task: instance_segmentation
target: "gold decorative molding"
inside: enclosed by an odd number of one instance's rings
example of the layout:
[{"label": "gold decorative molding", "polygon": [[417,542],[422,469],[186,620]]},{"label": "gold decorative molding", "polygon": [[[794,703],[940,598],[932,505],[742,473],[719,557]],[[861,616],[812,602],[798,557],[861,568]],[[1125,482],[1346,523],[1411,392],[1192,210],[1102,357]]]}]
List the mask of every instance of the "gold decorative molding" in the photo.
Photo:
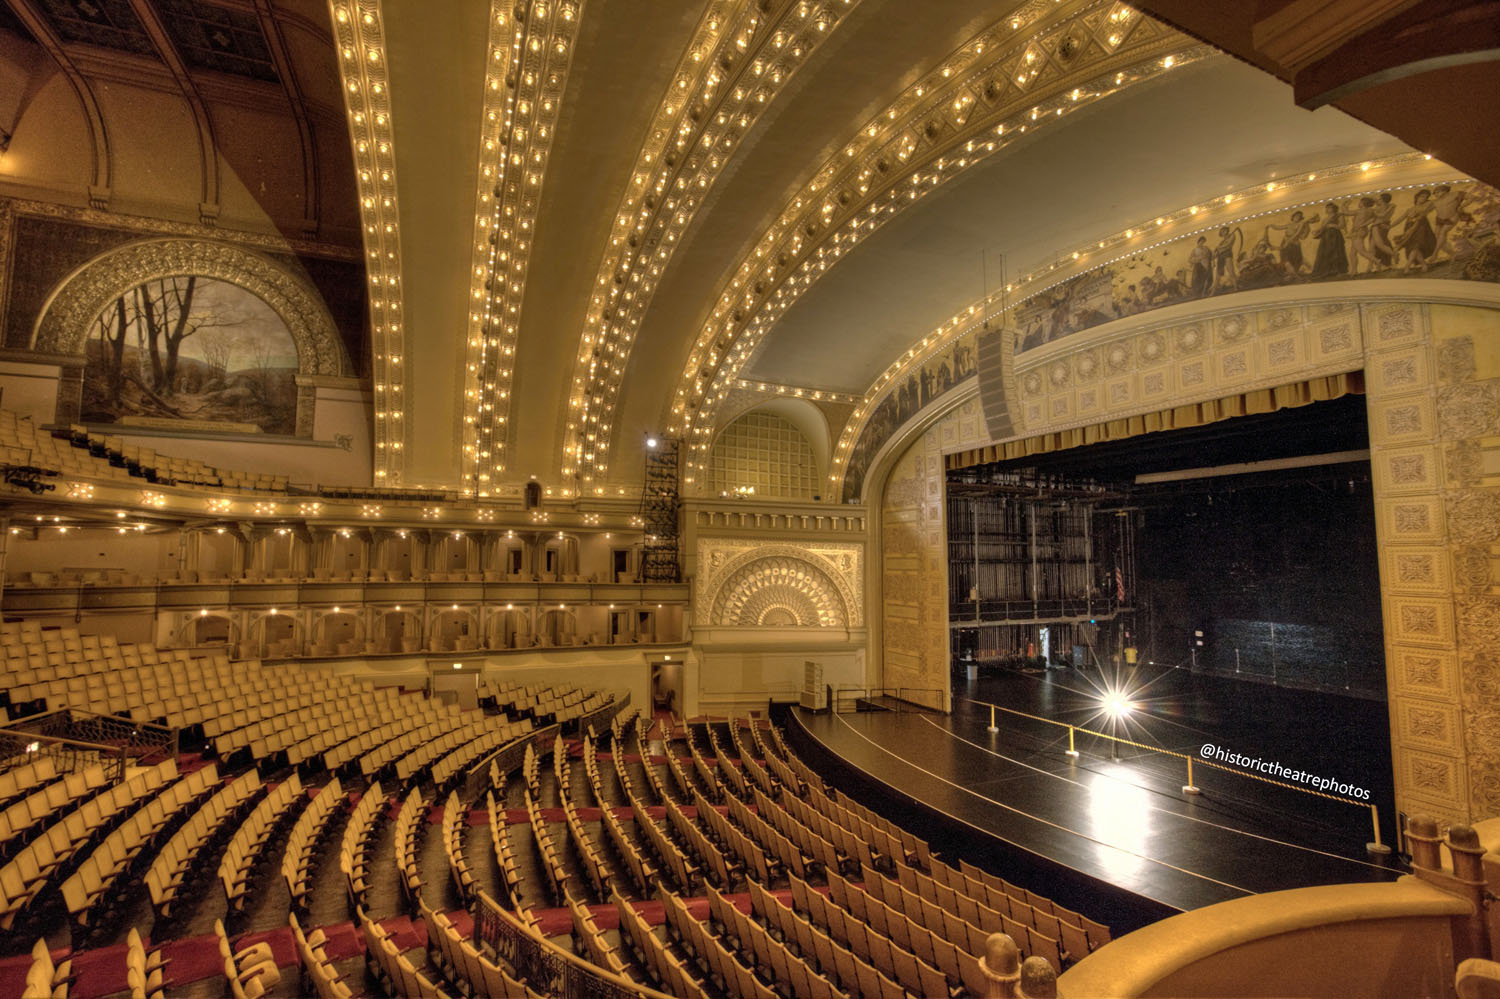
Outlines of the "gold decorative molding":
[{"label": "gold decorative molding", "polygon": [[791,77],[833,33],[860,0],[803,0],[779,5],[721,0],[710,4],[653,117],[602,254],[574,364],[559,467],[565,481],[576,477],[583,493],[600,492],[608,467],[614,411],[634,338],[659,281],[680,241],[740,143]]},{"label": "gold decorative molding", "polygon": [[[858,627],[864,623],[864,544],[855,543],[817,543],[794,545],[699,537],[697,561],[698,598],[694,602],[696,622],[702,626],[759,624],[760,612],[774,605],[794,608],[795,626]],[[757,620],[746,620],[747,613]]]},{"label": "gold decorative molding", "polygon": [[[147,235],[193,237],[232,242],[270,252],[287,253],[328,259],[352,261],[361,259],[361,252],[351,247],[302,239],[290,239],[279,233],[268,233],[123,213],[107,209],[76,206],[18,198],[0,198],[0,220],[8,212],[14,217],[41,217],[87,225],[120,229]],[[0,252],[8,248],[1,242]]]},{"label": "gold decorative molding", "polygon": [[484,497],[497,494],[497,474],[504,471],[516,343],[536,218],[552,142],[584,6],[583,0],[521,4],[492,0],[480,126],[481,134],[465,366],[461,461],[465,493]]},{"label": "gold decorative molding", "polygon": [[404,322],[395,155],[381,0],[330,0],[330,9],[349,124],[363,232],[371,325],[372,375],[375,402],[373,434],[375,479],[378,485],[400,486],[404,479],[406,431],[404,392]]}]

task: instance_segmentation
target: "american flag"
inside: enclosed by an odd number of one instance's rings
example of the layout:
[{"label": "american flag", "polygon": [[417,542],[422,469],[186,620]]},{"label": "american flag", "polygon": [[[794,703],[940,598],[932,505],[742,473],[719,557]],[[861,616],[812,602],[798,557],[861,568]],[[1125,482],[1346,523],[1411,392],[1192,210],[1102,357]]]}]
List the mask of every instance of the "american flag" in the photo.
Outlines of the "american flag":
[{"label": "american flag", "polygon": [[1123,603],[1126,596],[1122,570],[1117,565],[1114,570],[1116,589],[1117,602]]}]

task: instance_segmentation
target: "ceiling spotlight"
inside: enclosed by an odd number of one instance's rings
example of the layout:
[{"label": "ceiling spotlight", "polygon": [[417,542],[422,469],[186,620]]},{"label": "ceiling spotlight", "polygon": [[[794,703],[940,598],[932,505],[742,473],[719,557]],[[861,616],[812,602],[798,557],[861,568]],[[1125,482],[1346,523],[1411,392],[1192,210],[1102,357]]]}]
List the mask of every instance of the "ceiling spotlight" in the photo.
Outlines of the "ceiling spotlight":
[{"label": "ceiling spotlight", "polygon": [[646,446],[653,449],[657,447],[657,439],[653,436],[648,436],[646,439]]}]

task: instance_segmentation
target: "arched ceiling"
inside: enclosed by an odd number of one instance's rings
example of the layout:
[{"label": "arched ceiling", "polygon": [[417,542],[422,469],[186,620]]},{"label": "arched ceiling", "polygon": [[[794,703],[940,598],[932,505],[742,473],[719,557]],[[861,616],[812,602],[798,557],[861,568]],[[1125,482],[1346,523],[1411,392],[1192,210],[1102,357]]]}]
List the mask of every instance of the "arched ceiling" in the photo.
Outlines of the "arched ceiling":
[{"label": "arched ceiling", "polygon": [[7,193],[163,218],[279,233],[288,239],[358,246],[348,139],[327,11],[321,0],[240,0],[228,3],[194,3],[187,0],[7,0],[0,4],[0,181]]},{"label": "arched ceiling", "polygon": [[[1272,177],[1403,151],[1399,141],[1330,107],[1298,109],[1287,85],[1111,0],[948,0],[919,9],[896,0],[210,0],[192,6],[316,41],[338,67],[296,71],[298,99],[279,98],[295,138],[300,106],[319,144],[332,129],[319,126],[336,113],[352,139],[361,218],[345,218],[346,231],[362,229],[371,290],[377,473],[385,484],[463,487],[490,496],[518,489],[532,475],[558,496],[614,495],[641,481],[641,442],[648,431],[711,440],[711,430],[743,408],[729,390],[742,378],[858,396],[912,343],[1000,281],[1000,257],[1012,275],[1149,216]],[[262,203],[299,206],[310,188],[300,162],[261,167]],[[66,0],[6,0],[0,43],[40,16],[61,23],[76,6]],[[111,0],[89,6],[165,22],[178,0]],[[57,188],[93,184],[86,163],[35,165]],[[230,74],[182,60],[209,108]],[[95,43],[59,43],[83,79],[106,59]],[[112,144],[134,142],[126,112],[103,104]],[[78,136],[87,136],[87,101],[61,94]],[[0,129],[26,137],[0,95]],[[0,158],[0,191],[13,191],[16,172]],[[236,88],[277,85],[248,71]],[[170,62],[157,61],[156,79],[174,80]],[[191,108],[176,128],[193,135]]]}]

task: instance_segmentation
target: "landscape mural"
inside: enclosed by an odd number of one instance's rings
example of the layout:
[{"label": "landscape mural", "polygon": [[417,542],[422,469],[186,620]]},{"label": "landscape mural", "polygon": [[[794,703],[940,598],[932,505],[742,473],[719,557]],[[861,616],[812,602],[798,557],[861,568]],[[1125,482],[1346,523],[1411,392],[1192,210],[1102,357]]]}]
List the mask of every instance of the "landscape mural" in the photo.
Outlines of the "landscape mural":
[{"label": "landscape mural", "polygon": [[198,275],[180,275],[144,282],[123,292],[96,317],[87,340],[81,415],[83,422],[165,426],[174,421],[192,422],[208,429],[284,435],[295,433],[298,359],[296,345],[284,321],[262,299],[235,284]]},{"label": "landscape mural", "polygon": [[[1225,224],[1095,268],[1022,300],[1012,311],[1019,353],[1110,321],[1178,303],[1258,288],[1371,278],[1412,277],[1500,282],[1500,191],[1469,181],[1349,196]],[[975,371],[975,331],[969,331],[919,369],[898,381],[874,407],[849,456],[841,498],[851,502],[861,494],[869,463],[901,425]]]}]

